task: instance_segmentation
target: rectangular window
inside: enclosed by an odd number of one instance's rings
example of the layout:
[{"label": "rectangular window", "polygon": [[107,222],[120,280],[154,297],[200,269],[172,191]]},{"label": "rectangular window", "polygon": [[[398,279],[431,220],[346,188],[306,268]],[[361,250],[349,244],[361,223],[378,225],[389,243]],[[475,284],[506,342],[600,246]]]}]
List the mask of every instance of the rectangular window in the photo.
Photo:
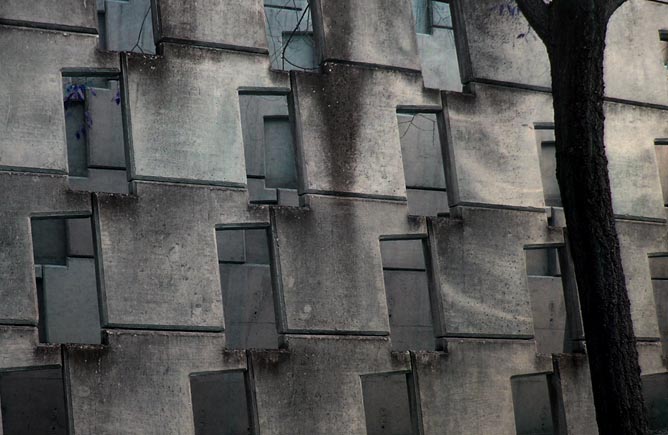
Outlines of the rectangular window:
[{"label": "rectangular window", "polygon": [[445,175],[445,166],[442,153],[440,132],[436,113],[414,113],[399,111],[397,116],[407,194],[409,213],[413,215],[432,216],[449,212]]},{"label": "rectangular window", "polygon": [[278,348],[278,337],[276,327],[272,282],[269,227],[264,227],[223,227],[216,231],[225,319],[225,330],[227,346],[236,349],[259,348]]},{"label": "rectangular window", "polygon": [[663,373],[647,375],[641,377],[642,381],[642,387],[645,405],[647,412],[648,423],[650,431],[649,433],[655,435],[668,434],[668,396],[665,391],[668,391],[668,374]]},{"label": "rectangular window", "polygon": [[271,65],[273,69],[284,70],[312,70],[318,67],[316,57],[310,8],[307,0],[265,0],[266,27]]},{"label": "rectangular window", "polygon": [[190,381],[195,429],[195,435],[248,435],[253,433],[250,415],[250,406],[247,383],[247,371],[222,371],[221,372],[195,373],[190,375]]},{"label": "rectangular window", "polygon": [[[538,352],[544,354],[571,352],[579,350],[584,339],[577,291],[577,287],[566,247],[548,247],[532,246],[525,249],[526,259],[527,281],[532,309],[536,344]],[[566,269],[562,272],[564,261],[566,261]]]},{"label": "rectangular window", "polygon": [[34,260],[36,269],[36,284],[38,299],[40,341],[48,343],[74,343],[97,344],[101,343],[101,331],[98,296],[98,289],[91,217],[34,217],[31,222]]},{"label": "rectangular window", "polygon": [[392,349],[401,351],[406,350],[435,350],[435,341],[430,300],[430,284],[425,257],[426,249],[424,245],[426,241],[422,239],[413,239],[409,240],[380,240],[385,288],[388,306],[391,335]]},{"label": "rectangular window", "polygon": [[556,433],[554,428],[553,419],[553,407],[551,402],[549,374],[532,374],[512,377],[511,382],[516,429],[517,435],[552,435]]},{"label": "rectangular window", "polygon": [[668,139],[655,139],[655,149],[658,169],[660,180],[664,201],[664,205],[668,207]]},{"label": "rectangular window", "polygon": [[276,204],[290,206],[298,206],[297,183],[297,173],[294,142],[289,115],[287,95],[248,93],[241,92],[240,97],[241,116],[250,203],[267,204]]},{"label": "rectangular window", "polygon": [[6,435],[34,435],[38,434],[59,435],[68,435],[68,419],[65,401],[64,383],[61,368],[46,368],[34,368],[12,371],[0,371],[0,405],[2,412],[2,427],[0,431]]},{"label": "rectangular window", "polygon": [[97,9],[100,40],[100,46],[101,50],[132,52],[151,54],[155,54],[156,50],[153,33],[151,0],[97,0]]},{"label": "rectangular window", "polygon": [[361,376],[365,416],[366,416],[367,435],[418,435],[415,393],[410,373],[399,373],[382,373],[365,375]]},{"label": "rectangular window", "polygon": [[668,255],[664,254],[655,254],[649,256],[650,273],[652,281],[658,323],[661,340],[663,345],[664,353],[668,350]]},{"label": "rectangular window", "polygon": [[536,135],[537,148],[538,152],[542,183],[545,201],[546,206],[561,207],[561,197],[556,175],[556,152],[554,130],[554,125],[551,123],[537,123],[534,127]]},{"label": "rectangular window", "polygon": [[63,79],[64,105],[70,186],[74,189],[81,190],[117,193],[128,193],[128,182],[123,121],[122,120],[122,91],[119,75],[80,76],[76,75],[64,75]]}]

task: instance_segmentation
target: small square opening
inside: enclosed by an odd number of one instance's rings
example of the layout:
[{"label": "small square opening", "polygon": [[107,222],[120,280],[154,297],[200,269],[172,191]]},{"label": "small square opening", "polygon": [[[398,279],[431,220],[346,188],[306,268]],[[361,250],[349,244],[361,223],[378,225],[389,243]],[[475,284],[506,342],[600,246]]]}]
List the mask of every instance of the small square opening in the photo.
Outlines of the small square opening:
[{"label": "small square opening", "polygon": [[362,389],[367,431],[367,435],[418,435],[418,430],[416,401],[412,380],[410,373],[400,372],[396,373],[382,373],[365,375],[361,376]]},{"label": "small square opening", "polygon": [[195,373],[190,375],[190,382],[195,430],[195,435],[250,435],[254,433],[251,416],[247,380],[247,371],[221,371],[219,372]]},{"label": "small square opening", "polygon": [[152,0],[96,0],[97,6],[98,25],[100,38],[100,49],[104,50],[156,54],[156,46],[154,41]]},{"label": "small square opening", "polygon": [[2,414],[2,427],[0,431],[6,435],[34,435],[38,434],[61,435],[68,435],[68,416],[66,406],[64,384],[61,367],[50,368],[46,367],[9,371],[0,371],[0,406]]}]

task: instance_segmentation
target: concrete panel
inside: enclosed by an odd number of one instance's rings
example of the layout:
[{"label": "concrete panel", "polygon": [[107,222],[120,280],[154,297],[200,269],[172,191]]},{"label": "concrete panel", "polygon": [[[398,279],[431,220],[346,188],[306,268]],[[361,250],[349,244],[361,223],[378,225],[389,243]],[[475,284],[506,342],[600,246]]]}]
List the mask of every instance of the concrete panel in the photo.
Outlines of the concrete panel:
[{"label": "concrete panel", "polygon": [[668,399],[665,394],[668,388],[668,373],[659,373],[661,374],[648,375],[642,377],[642,387],[650,433],[660,435],[668,432]]},{"label": "concrete panel", "polygon": [[215,233],[215,226],[219,224],[258,223],[268,225],[268,216],[265,209],[248,209],[245,191],[208,187],[145,183],[138,182],[135,186],[136,196],[97,195],[98,219],[98,244],[101,250],[101,263],[104,324],[195,329],[220,329],[224,326]]},{"label": "concrete panel", "polygon": [[548,382],[548,376],[545,374],[533,374],[513,377],[511,381],[516,428],[517,435],[555,435],[553,423]]},{"label": "concrete panel", "polygon": [[452,3],[453,15],[459,25],[457,42],[464,62],[463,77],[464,84],[470,81],[488,80],[544,87],[551,87],[550,67],[545,46],[523,16],[515,2],[500,2],[496,0],[481,0],[476,2],[466,1],[456,1]]},{"label": "concrete panel", "polygon": [[45,340],[50,343],[75,343],[100,344],[101,335],[95,263],[94,258],[68,258],[67,266],[44,266],[42,279],[43,295],[42,299],[44,318],[39,320],[45,324]]},{"label": "concrete panel", "polygon": [[[246,183],[246,175],[238,93],[240,87],[263,88],[280,88],[287,92],[287,75],[270,72],[266,56],[255,55],[169,44],[163,44],[163,57],[150,57],[131,54],[128,58],[129,101],[132,119],[132,144],[130,148],[130,159],[132,179],[190,180],[199,183],[240,185]],[[176,106],[181,110],[172,110]]]},{"label": "concrete panel", "polygon": [[564,431],[557,433],[578,434],[585,434],[598,435],[598,429],[595,416],[595,412],[588,361],[586,355],[562,354],[553,356],[554,379],[558,384],[560,395],[560,406],[563,411],[564,421],[560,421],[560,425],[565,425]]},{"label": "concrete panel", "polygon": [[12,368],[61,365],[61,350],[59,345],[43,345],[39,344],[38,331],[36,327],[16,326],[0,326],[0,348],[4,350],[0,354],[0,370]]},{"label": "concrete panel", "polygon": [[244,370],[246,365],[244,352],[224,351],[224,336],[217,334],[161,333],[157,332],[107,332],[106,346],[99,347],[70,345],[65,348],[66,369],[71,391],[71,412],[74,432],[83,435],[127,435],[139,433],[149,435],[195,435],[189,374],[226,370]]},{"label": "concrete panel", "polygon": [[548,227],[546,214],[506,210],[463,208],[461,219],[437,218],[433,227],[436,252],[440,285],[441,314],[443,325],[442,334],[473,336],[533,336],[534,330],[526,271],[524,246],[563,242],[562,230]]},{"label": "concrete panel", "polygon": [[639,0],[631,0],[626,2],[615,12],[608,24],[604,67],[605,73],[605,91],[607,96],[627,100],[668,105],[668,82],[666,78],[666,64],[668,60],[666,49],[668,42],[660,39],[659,32],[666,29],[668,18],[668,6],[662,2]]},{"label": "concrete panel", "polygon": [[447,191],[427,190],[407,189],[406,193],[407,197],[408,207],[410,215],[419,216],[436,216],[440,214],[445,214],[449,213],[449,209]]},{"label": "concrete panel", "polygon": [[253,434],[250,422],[246,392],[245,372],[239,371],[228,371],[226,372],[209,372],[201,374],[195,374],[190,376],[193,407],[193,412],[195,419],[195,435],[220,435]]},{"label": "concrete panel", "polygon": [[71,257],[89,257],[91,258],[95,256],[93,241],[93,231],[91,218],[87,217],[88,218],[74,218],[66,219],[65,222],[67,234],[67,240],[66,244],[67,250],[67,255]]},{"label": "concrete panel", "polygon": [[660,337],[649,263],[648,254],[660,252],[668,252],[668,234],[665,225],[627,221],[617,221],[616,226],[619,238],[622,260],[627,289],[631,305],[631,311],[636,338],[652,338],[656,339]]},{"label": "concrete panel", "polygon": [[543,122],[553,120],[551,94],[523,90],[476,84],[473,95],[452,93],[446,93],[446,103],[449,128],[447,137],[450,159],[448,172],[454,181],[448,183],[456,202],[494,204],[543,208],[544,204],[539,159],[536,148],[535,122]]},{"label": "concrete panel", "polygon": [[[119,68],[118,58],[111,53],[104,53],[97,50],[98,36],[4,26],[0,26],[0,44],[3,48],[3,61],[0,70],[0,100],[8,102],[0,111],[0,118],[5,120],[0,125],[0,167],[22,167],[62,173],[67,173],[67,159],[61,70],[68,68]],[[94,2],[90,2],[91,12],[95,11]]]},{"label": "concrete panel", "polygon": [[56,2],[49,0],[38,0],[27,2],[23,0],[4,0],[0,5],[0,20],[7,21],[18,21],[36,24],[46,27],[73,28],[72,30],[83,31],[93,33],[97,33],[96,9],[95,2],[87,2],[79,0],[64,0]]},{"label": "concrete panel", "polygon": [[267,41],[265,33],[265,20],[263,4],[262,0],[246,0],[242,2],[235,0],[201,0],[196,3],[185,2],[178,0],[156,0],[158,26],[156,34],[158,42],[174,40],[198,44],[202,44],[257,51],[267,53]]},{"label": "concrete panel", "polygon": [[413,239],[411,240],[383,240],[380,242],[383,268],[390,269],[409,269],[426,270],[423,242],[421,239]]},{"label": "concrete panel", "polygon": [[640,369],[643,376],[666,372],[666,364],[663,356],[661,343],[657,342],[637,342],[636,346],[638,352]]},{"label": "concrete panel", "polygon": [[89,169],[87,177],[69,177],[69,184],[71,189],[89,192],[98,192],[113,193],[128,194],[129,190],[128,175],[126,170]]},{"label": "concrete panel", "polygon": [[287,336],[286,341],[287,349],[282,351],[251,351],[250,356],[255,382],[260,433],[267,435],[289,434],[294,435],[325,435],[338,434],[367,435],[361,376],[379,373],[410,371],[411,364],[408,353],[391,353],[388,339],[365,337],[343,337],[321,336],[317,337]]},{"label": "concrete panel", "polygon": [[518,375],[551,371],[550,359],[536,357],[534,343],[530,341],[508,340],[448,340],[448,353],[418,352],[412,369],[417,372],[425,435],[458,434],[476,435],[501,434],[515,434],[516,430],[510,377]]},{"label": "concrete panel", "polygon": [[615,214],[666,219],[654,143],[656,138],[668,137],[667,112],[660,110],[614,103],[605,103],[605,136],[606,154],[608,158],[611,189]]},{"label": "concrete panel", "polygon": [[422,72],[425,87],[430,88],[458,92],[462,92],[462,84],[455,41],[454,31],[452,29],[434,28],[431,34],[417,34],[418,50],[420,55]]},{"label": "concrete panel", "polygon": [[386,373],[361,376],[367,431],[367,435],[408,434],[416,433],[411,420],[411,405],[412,399],[409,395],[408,380],[409,373]]},{"label": "concrete panel", "polygon": [[668,205],[668,146],[662,144],[655,146],[656,158],[657,166],[658,168],[664,205]]},{"label": "concrete panel", "polygon": [[661,340],[663,350],[664,348],[664,353],[668,352],[668,280],[664,279],[653,279],[652,284],[654,292],[654,298],[656,306],[657,319]]},{"label": "concrete panel", "polygon": [[440,94],[423,89],[419,75],[379,69],[329,63],[324,66],[324,74],[310,74],[298,72],[293,76],[293,90],[296,103],[297,146],[300,160],[303,192],[336,192],[398,197],[405,197],[405,185],[401,155],[401,147],[396,118],[397,106],[419,106],[440,110]]},{"label": "concrete panel", "polygon": [[420,70],[420,60],[418,56],[417,45],[412,14],[411,0],[367,0],[362,2],[354,0],[315,0],[311,2],[316,37],[319,43],[319,49],[322,60],[342,60],[416,70]]},{"label": "concrete panel", "polygon": [[37,308],[30,215],[72,214],[85,215],[91,213],[90,195],[71,192],[67,190],[67,179],[63,176],[31,175],[3,172],[0,176],[0,203],[3,209],[0,213],[0,247],[0,292],[0,319],[5,322],[37,324]]},{"label": "concrete panel", "polygon": [[281,323],[283,332],[325,331],[333,333],[352,332],[364,332],[384,334],[389,331],[386,297],[384,291],[379,236],[386,235],[427,234],[424,220],[408,219],[406,204],[382,201],[338,198],[322,196],[307,196],[309,209],[275,208],[275,229],[274,236],[277,245],[281,279],[280,288],[283,317]]}]

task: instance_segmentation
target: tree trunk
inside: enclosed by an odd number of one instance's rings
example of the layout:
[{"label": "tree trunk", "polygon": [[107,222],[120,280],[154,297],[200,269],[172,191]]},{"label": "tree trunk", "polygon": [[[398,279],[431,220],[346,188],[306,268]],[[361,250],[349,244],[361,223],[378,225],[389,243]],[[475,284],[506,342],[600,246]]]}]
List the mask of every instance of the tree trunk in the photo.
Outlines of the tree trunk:
[{"label": "tree trunk", "polygon": [[604,87],[603,66],[606,32],[609,15],[596,0],[554,0],[549,7],[549,34],[545,39],[551,64],[555,122],[557,173],[580,296],[598,426],[601,435],[646,434],[648,429],[644,409],[637,351],[614,217],[604,143],[604,118],[603,103]]}]

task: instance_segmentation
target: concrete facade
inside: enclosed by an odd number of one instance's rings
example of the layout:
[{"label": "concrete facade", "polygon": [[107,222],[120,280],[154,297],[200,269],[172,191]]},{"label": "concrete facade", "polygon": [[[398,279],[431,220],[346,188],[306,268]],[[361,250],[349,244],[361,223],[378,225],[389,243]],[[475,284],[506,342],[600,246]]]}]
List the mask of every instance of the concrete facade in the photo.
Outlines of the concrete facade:
[{"label": "concrete facade", "polygon": [[[552,100],[547,52],[514,2],[450,0],[226,0],[32,1],[4,0],[0,6],[0,370],[1,435],[54,434],[294,435],[597,434],[582,323],[555,171]],[[606,143],[615,213],[652,430],[667,431],[668,259],[668,155],[665,2],[629,0],[611,19],[606,56]]]}]

